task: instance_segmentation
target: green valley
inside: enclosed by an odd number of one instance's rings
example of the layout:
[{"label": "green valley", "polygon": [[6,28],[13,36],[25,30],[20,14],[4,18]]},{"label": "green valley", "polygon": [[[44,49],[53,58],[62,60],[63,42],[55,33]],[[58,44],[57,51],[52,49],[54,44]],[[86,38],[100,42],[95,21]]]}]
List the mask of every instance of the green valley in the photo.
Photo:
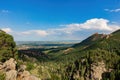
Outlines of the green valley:
[{"label": "green valley", "polygon": [[[110,34],[100,34],[96,33],[92,35],[86,39],[79,43],[76,43],[70,46],[52,47],[43,48],[45,47],[37,47],[26,49],[20,49],[17,51],[15,44],[12,37],[8,34],[2,31],[0,33],[0,49],[1,47],[0,53],[1,57],[0,58],[1,62],[4,62],[12,57],[13,58],[17,61],[17,67],[19,70],[21,64],[22,65],[26,65],[26,70],[37,77],[42,80],[119,80],[120,78],[120,30],[118,30]],[[2,76],[1,72],[0,75],[1,76]]]}]

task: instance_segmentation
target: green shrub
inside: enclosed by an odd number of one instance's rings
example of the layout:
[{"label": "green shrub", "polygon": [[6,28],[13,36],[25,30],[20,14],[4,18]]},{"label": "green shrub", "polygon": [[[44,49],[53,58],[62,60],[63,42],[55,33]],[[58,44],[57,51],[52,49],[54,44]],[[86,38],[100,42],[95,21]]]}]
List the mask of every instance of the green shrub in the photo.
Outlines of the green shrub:
[{"label": "green shrub", "polygon": [[17,53],[16,45],[12,36],[8,34],[3,31],[0,30],[0,61],[4,61],[12,57],[15,58]]},{"label": "green shrub", "polygon": [[35,68],[33,63],[27,63],[27,70],[29,71]]},{"label": "green shrub", "polygon": [[5,80],[5,73],[0,72],[0,80]]}]

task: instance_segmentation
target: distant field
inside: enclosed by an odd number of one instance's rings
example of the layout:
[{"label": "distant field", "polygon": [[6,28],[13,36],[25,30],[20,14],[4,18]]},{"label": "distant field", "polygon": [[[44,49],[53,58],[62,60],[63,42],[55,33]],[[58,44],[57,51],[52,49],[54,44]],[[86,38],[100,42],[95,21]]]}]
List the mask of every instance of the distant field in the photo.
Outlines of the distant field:
[{"label": "distant field", "polygon": [[75,44],[81,42],[79,41],[16,41],[16,42],[18,49],[23,49],[36,48],[52,48],[65,47],[69,47]]}]

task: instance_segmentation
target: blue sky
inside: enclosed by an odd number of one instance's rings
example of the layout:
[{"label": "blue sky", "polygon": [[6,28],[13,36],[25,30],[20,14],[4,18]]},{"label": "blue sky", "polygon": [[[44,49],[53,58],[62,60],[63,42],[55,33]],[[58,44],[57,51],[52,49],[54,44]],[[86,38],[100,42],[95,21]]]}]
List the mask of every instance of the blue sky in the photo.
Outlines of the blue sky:
[{"label": "blue sky", "polygon": [[96,32],[105,33],[109,33],[116,30],[120,28],[120,0],[1,0],[0,3],[0,28],[8,33],[13,35],[16,41],[31,41],[31,40],[35,41],[39,41],[57,40],[82,40],[89,36],[90,35]]}]

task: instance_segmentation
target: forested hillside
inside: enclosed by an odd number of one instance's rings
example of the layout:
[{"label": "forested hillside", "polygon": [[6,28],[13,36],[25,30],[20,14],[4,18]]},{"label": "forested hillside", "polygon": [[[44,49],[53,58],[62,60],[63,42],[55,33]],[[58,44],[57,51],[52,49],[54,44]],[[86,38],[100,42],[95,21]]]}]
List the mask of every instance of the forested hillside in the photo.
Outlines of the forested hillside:
[{"label": "forested hillside", "polygon": [[[35,67],[37,68],[30,71],[33,72],[34,70],[38,70],[37,76],[38,75],[39,75],[44,79],[57,80],[55,79],[62,80],[101,80],[99,79],[106,80],[116,80],[120,79],[120,41],[120,30],[118,30],[110,34],[102,34],[96,33],[84,40],[80,43],[74,45],[74,46],[66,48],[67,47],[59,48],[41,49],[37,49],[36,51],[40,51],[46,55],[47,57],[46,59],[44,56],[44,59],[40,57],[33,57],[28,54],[27,56],[29,56],[32,58],[25,58],[24,56],[24,60],[31,61],[32,59],[32,61],[37,58],[38,61],[37,62],[39,66],[40,67]],[[41,74],[41,71],[39,73],[39,70],[41,70],[43,71]],[[47,77],[44,77],[46,73]],[[42,67],[44,68],[41,68]]]}]

